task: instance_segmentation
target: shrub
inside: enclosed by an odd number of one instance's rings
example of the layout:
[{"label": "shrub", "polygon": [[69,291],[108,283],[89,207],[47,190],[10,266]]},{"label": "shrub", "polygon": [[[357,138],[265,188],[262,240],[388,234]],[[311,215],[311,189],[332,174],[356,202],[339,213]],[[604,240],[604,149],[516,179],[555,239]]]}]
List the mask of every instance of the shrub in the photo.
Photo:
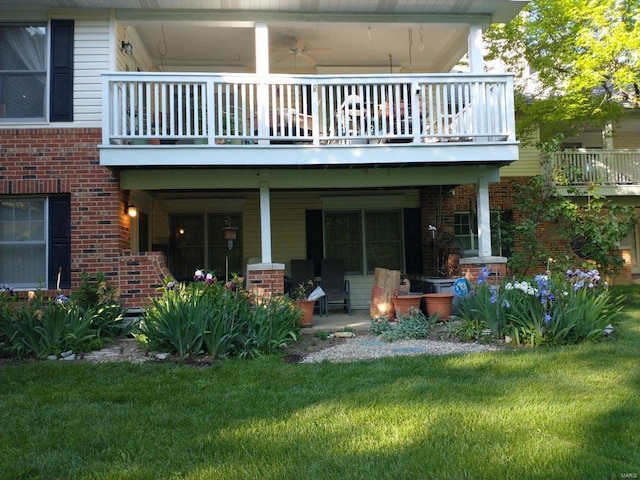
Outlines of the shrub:
[{"label": "shrub", "polygon": [[119,291],[109,284],[104,273],[98,273],[95,278],[83,273],[81,277],[81,282],[77,289],[70,296],[71,301],[85,310],[94,310],[94,317],[92,323],[96,331],[97,336],[102,339],[114,339],[131,333],[132,323],[126,321],[126,311],[122,306],[119,300]]},{"label": "shrub", "polygon": [[529,345],[577,343],[589,340],[597,340],[603,337],[615,322],[621,310],[622,299],[612,297],[605,283],[601,281],[599,271],[594,269],[586,271],[575,269],[554,277],[549,273],[538,275],[531,281],[523,280],[503,283],[499,286],[489,285],[484,281],[489,272],[483,270],[476,286],[469,295],[460,301],[459,314],[465,329],[473,325],[476,329],[489,328],[495,337],[511,336],[516,343]]},{"label": "shrub", "polygon": [[429,322],[420,309],[410,308],[409,312],[403,315],[399,318],[395,327],[392,327],[389,321],[383,318],[371,320],[370,331],[373,335],[378,335],[382,340],[390,342],[401,340],[420,339],[426,338],[429,332]]},{"label": "shrub", "polygon": [[180,358],[203,353],[220,358],[229,356],[248,357],[271,353],[280,346],[297,339],[297,321],[300,314],[286,297],[276,296],[257,302],[251,300],[247,293],[239,289],[236,283],[226,285],[216,281],[214,275],[196,275],[196,281],[186,284],[169,283],[161,298],[154,300],[152,306],[145,311],[136,331],[136,336],[153,349],[166,350],[177,354]]},{"label": "shrub", "polygon": [[[81,295],[68,298],[62,294],[52,298],[45,298],[39,292],[27,302],[18,303],[8,289],[0,289],[0,346],[5,353],[18,355],[43,357],[71,350],[77,352],[100,348],[105,340],[109,340],[127,333],[128,327],[124,319],[124,311],[114,296],[99,294],[101,289],[105,292],[113,291],[106,283],[96,288],[96,296]],[[83,283],[79,290],[89,292],[88,277],[83,277]]]}]

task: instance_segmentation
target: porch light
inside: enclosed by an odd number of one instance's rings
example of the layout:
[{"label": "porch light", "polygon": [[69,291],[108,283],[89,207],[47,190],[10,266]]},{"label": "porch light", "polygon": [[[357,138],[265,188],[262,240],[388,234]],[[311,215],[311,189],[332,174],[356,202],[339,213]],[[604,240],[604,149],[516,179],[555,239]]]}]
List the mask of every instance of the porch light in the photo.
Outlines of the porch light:
[{"label": "porch light", "polygon": [[126,209],[126,214],[132,218],[136,217],[138,213],[137,207],[136,207],[132,205],[128,205]]},{"label": "porch light", "polygon": [[129,42],[122,41],[121,44],[121,51],[126,54],[128,55],[132,55],[133,53],[133,47],[131,43]]},{"label": "porch light", "polygon": [[237,237],[237,233],[238,227],[226,226],[223,229],[223,231],[224,239],[227,240],[228,249],[232,251],[234,239],[235,241]]}]

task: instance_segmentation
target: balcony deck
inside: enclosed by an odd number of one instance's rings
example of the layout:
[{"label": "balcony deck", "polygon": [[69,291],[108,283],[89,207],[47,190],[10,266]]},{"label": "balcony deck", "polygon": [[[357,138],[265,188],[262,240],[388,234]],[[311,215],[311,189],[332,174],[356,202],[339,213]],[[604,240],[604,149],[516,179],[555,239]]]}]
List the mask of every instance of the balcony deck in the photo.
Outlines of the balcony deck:
[{"label": "balcony deck", "polygon": [[324,76],[187,74],[156,73],[109,73],[103,75],[103,136],[101,148],[101,164],[108,166],[184,166],[188,165],[249,166],[351,165],[429,163],[454,164],[458,162],[507,163],[517,159],[512,79],[509,75],[436,74]]},{"label": "balcony deck", "polygon": [[588,149],[579,149],[554,153],[550,155],[548,167],[549,173],[559,187],[581,187],[598,186],[602,194],[619,195],[640,195],[640,150],[632,150],[618,149],[610,150]]}]

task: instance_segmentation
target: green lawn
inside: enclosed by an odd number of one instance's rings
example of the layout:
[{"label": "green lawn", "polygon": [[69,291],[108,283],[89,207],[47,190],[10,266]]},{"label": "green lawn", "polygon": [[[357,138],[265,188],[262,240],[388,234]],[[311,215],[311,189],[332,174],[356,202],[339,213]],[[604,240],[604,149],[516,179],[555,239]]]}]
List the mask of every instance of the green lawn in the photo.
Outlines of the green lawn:
[{"label": "green lawn", "polygon": [[628,288],[628,302],[617,340],[577,346],[441,357],[402,357],[352,364],[287,364],[276,358],[226,361],[205,369],[175,364],[85,364],[61,362],[40,362],[0,366],[0,479],[307,479],[457,479],[603,479],[640,478],[640,294]]}]

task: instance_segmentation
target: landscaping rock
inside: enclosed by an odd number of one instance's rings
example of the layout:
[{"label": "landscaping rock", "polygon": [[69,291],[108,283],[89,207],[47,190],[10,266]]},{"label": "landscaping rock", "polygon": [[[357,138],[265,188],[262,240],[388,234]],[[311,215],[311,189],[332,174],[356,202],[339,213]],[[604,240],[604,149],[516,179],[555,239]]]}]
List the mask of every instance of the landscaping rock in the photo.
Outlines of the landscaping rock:
[{"label": "landscaping rock", "polygon": [[343,331],[345,332],[339,331],[341,332],[337,332],[333,333],[333,336],[337,338],[351,338],[356,336],[355,333],[351,332],[349,332]]}]

